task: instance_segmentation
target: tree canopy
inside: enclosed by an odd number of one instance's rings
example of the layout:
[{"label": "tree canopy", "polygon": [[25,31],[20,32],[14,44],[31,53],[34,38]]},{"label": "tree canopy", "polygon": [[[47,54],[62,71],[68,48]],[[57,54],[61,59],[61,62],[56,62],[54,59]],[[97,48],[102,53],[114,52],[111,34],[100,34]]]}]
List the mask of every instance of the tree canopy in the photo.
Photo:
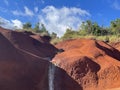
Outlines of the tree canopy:
[{"label": "tree canopy", "polygon": [[30,29],[32,26],[33,25],[29,22],[28,22],[24,24],[23,25],[23,29]]}]

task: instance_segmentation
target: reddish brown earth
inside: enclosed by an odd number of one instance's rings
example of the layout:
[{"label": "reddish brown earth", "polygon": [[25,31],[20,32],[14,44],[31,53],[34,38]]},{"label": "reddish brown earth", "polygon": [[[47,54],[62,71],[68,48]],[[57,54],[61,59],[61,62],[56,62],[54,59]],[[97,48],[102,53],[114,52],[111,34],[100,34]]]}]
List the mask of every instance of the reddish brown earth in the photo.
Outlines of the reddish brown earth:
[{"label": "reddish brown earth", "polygon": [[111,43],[111,45],[120,51],[120,42],[116,42],[114,43],[115,42]]},{"label": "reddish brown earth", "polygon": [[[64,41],[56,45],[56,47],[55,47],[49,43],[50,39],[49,37],[43,37],[30,32],[21,32],[13,31],[1,28],[0,29],[0,90],[119,90],[120,86],[120,59],[119,44],[113,45],[112,46],[105,43],[101,41],[98,41],[90,39],[80,39]],[[52,84],[50,84],[50,77],[54,77],[53,78]],[[49,89],[49,85],[53,85],[53,89]],[[64,52],[62,52],[57,49],[63,49],[62,51],[64,50]],[[52,64],[48,61],[52,59]],[[51,65],[54,66],[50,68]],[[57,55],[55,54],[58,53]]]},{"label": "reddish brown earth", "polygon": [[[75,88],[76,89],[71,89],[71,87],[64,90],[103,90],[115,88],[120,87],[120,52],[116,49],[109,45],[101,41],[98,41],[90,39],[77,39],[75,40],[70,40],[59,43],[59,44],[55,46],[60,49],[64,49],[65,50],[64,52],[57,55],[55,57],[52,62],[59,67],[65,70],[68,75],[82,87],[81,89]],[[65,77],[64,80],[65,81],[66,81]]]},{"label": "reddish brown earth", "polygon": [[[22,32],[17,32],[8,30],[1,28],[0,29],[0,90],[48,90],[48,76],[49,64],[50,64],[48,60],[45,60],[39,57],[39,56],[44,57],[53,57],[55,53],[53,53],[57,50],[55,47],[50,44],[46,44],[43,42],[38,41],[32,38],[28,35],[27,35]],[[51,53],[47,53],[50,52],[51,51]],[[50,51],[48,51],[49,49]]]},{"label": "reddish brown earth", "polygon": [[34,54],[41,57],[46,58],[50,58],[54,57],[55,53],[56,55],[57,50],[54,46],[49,43],[46,43],[44,38],[42,37],[38,37],[40,36],[27,32],[29,33],[24,32],[20,32],[8,30],[0,28],[1,35],[2,33],[6,39],[7,39],[17,48],[21,50],[23,50],[23,52],[28,52],[32,54]]}]

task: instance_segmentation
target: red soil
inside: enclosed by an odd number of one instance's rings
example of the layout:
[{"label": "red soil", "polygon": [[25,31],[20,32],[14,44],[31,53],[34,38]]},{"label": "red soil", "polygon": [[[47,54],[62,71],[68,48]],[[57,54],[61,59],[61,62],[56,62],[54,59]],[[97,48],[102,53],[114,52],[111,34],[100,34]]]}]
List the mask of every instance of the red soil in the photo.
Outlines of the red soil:
[{"label": "red soil", "polygon": [[114,42],[116,43],[111,43],[111,45],[120,51],[120,42]]},{"label": "red soil", "polygon": [[[54,80],[54,90],[111,90],[114,88],[119,88],[120,86],[120,54],[119,50],[101,41],[98,41],[90,39],[82,39],[70,40],[62,42],[56,45],[57,48],[50,44],[48,39],[50,38],[48,37],[42,37],[38,35],[34,34],[30,32],[21,32],[13,31],[1,28],[0,29],[0,90],[49,90],[48,84],[48,72],[50,63],[47,59],[54,57],[52,61],[56,66],[55,65]],[[64,49],[65,51],[60,53],[55,56],[56,52],[57,54],[58,49]],[[118,43],[117,45],[116,43],[115,47],[119,47]]]},{"label": "red soil", "polygon": [[[39,57],[40,56],[43,57],[50,56],[52,57],[54,50],[57,50],[52,45],[39,42],[28,35],[25,34],[21,32],[12,31],[1,28],[0,29],[0,90],[48,90],[48,75],[49,61],[43,59]],[[51,51],[51,53],[49,53],[46,51],[47,49]],[[36,55],[40,55],[38,56]],[[47,46],[49,47],[46,47]]]},{"label": "red soil", "polygon": [[55,64],[66,71],[70,77],[71,76],[83,89],[84,90],[103,90],[107,88],[120,87],[120,60],[120,52],[116,49],[109,45],[101,41],[98,41],[90,39],[79,39],[75,40],[70,40],[62,42],[55,46],[58,48],[64,49],[66,51],[55,56],[54,60],[53,58],[53,63]]},{"label": "red soil", "polygon": [[34,54],[41,57],[47,58],[51,58],[56,54],[57,50],[54,46],[48,43],[42,42],[44,41],[41,39],[44,39],[40,37],[39,39],[34,37],[38,36],[36,35],[32,36],[28,34],[27,34],[24,32],[18,32],[4,29],[0,28],[0,32],[12,43],[15,47],[30,53],[33,54]]}]

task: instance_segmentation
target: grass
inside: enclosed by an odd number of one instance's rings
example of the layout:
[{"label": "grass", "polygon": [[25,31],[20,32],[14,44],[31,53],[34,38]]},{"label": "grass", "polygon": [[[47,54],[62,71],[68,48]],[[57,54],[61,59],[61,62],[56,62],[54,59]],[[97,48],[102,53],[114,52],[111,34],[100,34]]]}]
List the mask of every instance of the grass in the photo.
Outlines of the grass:
[{"label": "grass", "polygon": [[55,45],[60,42],[63,41],[63,40],[59,38],[56,38],[51,40],[51,44],[54,44]]},{"label": "grass", "polygon": [[106,36],[98,36],[94,37],[98,40],[100,40],[104,41],[109,40],[109,42],[119,42],[120,40],[120,36],[118,35],[110,35]]},{"label": "grass", "polygon": [[66,39],[65,37],[64,39],[62,38],[53,39],[51,42],[52,44],[56,44],[62,41],[72,39],[85,38],[92,38],[98,40],[104,41],[109,40],[109,42],[120,42],[120,35],[112,35],[100,36],[96,36],[90,35],[82,36],[78,35],[80,36],[73,35],[72,37]]}]

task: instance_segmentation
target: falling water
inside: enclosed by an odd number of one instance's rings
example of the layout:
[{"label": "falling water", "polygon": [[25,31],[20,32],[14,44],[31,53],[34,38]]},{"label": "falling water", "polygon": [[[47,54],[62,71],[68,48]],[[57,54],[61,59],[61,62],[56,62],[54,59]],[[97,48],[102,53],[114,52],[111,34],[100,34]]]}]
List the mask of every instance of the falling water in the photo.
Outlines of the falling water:
[{"label": "falling water", "polygon": [[48,75],[49,83],[49,90],[54,90],[54,80],[55,68],[54,64],[51,63],[49,66],[49,71]]}]

